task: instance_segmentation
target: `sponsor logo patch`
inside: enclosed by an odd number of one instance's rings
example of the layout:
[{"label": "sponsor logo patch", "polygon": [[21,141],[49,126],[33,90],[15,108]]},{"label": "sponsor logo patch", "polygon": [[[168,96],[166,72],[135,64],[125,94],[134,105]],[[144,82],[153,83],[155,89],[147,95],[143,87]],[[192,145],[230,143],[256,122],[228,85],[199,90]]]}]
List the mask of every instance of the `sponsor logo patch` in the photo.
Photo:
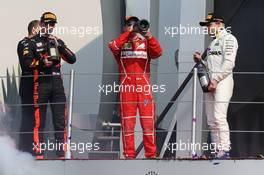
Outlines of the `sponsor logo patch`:
[{"label": "sponsor logo patch", "polygon": [[123,49],[132,49],[132,43],[125,43]]},{"label": "sponsor logo patch", "polygon": [[122,59],[131,58],[137,58],[146,59],[148,58],[147,53],[146,51],[122,51],[121,53],[121,57]]},{"label": "sponsor logo patch", "polygon": [[24,49],[23,51],[23,55],[27,55],[29,52],[29,50],[28,49]]},{"label": "sponsor logo patch", "polygon": [[145,48],[145,43],[143,43],[139,45],[138,44],[137,49],[145,49],[146,47]]},{"label": "sponsor logo patch", "polygon": [[37,47],[41,47],[43,45],[40,41],[39,43],[36,43]]}]

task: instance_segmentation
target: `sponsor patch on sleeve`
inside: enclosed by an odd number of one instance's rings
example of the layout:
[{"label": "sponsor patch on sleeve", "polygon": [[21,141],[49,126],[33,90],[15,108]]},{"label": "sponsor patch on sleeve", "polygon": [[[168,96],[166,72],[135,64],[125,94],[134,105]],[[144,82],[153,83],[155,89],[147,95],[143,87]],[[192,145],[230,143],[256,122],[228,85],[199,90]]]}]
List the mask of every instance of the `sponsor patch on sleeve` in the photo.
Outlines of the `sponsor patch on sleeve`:
[{"label": "sponsor patch on sleeve", "polygon": [[29,52],[28,48],[25,48],[23,51],[23,55],[25,55],[29,54]]}]

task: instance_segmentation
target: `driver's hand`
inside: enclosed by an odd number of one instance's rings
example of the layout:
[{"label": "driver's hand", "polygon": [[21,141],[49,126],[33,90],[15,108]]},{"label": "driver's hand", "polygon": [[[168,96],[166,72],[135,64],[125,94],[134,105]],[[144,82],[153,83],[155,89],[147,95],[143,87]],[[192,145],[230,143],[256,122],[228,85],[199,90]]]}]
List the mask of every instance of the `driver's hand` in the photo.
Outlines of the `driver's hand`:
[{"label": "driver's hand", "polygon": [[128,31],[130,32],[134,31],[134,25],[132,25],[128,27]]},{"label": "driver's hand", "polygon": [[58,40],[58,38],[57,37],[53,35],[49,35],[50,40],[51,39]]},{"label": "driver's hand", "polygon": [[195,52],[193,56],[194,61],[197,62],[201,61],[202,59],[202,54],[199,52]]},{"label": "driver's hand", "polygon": [[49,35],[49,39],[53,40],[55,43],[55,45],[59,46],[58,40],[60,39],[55,36],[51,35]]},{"label": "driver's hand", "polygon": [[151,39],[152,38],[152,34],[149,28],[144,34],[143,32],[144,37],[147,39]]},{"label": "driver's hand", "polygon": [[211,92],[214,92],[216,89],[218,85],[218,82],[216,80],[212,80],[210,83],[209,88],[208,86],[208,90]]}]

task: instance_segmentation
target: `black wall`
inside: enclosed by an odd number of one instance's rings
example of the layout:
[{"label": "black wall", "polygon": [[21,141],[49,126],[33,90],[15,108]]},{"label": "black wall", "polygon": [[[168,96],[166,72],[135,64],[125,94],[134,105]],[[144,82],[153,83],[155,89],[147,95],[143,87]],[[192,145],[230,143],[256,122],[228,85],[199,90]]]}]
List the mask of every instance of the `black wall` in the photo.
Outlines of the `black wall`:
[{"label": "black wall", "polygon": [[[264,72],[264,0],[215,0],[215,12],[221,15],[225,18],[227,25],[232,27],[232,32],[237,38],[239,45],[238,55],[237,55],[235,72]],[[240,131],[240,130],[259,131],[264,131],[264,104],[232,103],[229,108],[228,118],[231,130]],[[253,102],[264,102],[264,75],[248,74],[234,74],[235,86],[232,101]],[[233,156],[246,157],[253,156],[257,156],[264,153],[264,133],[245,133],[231,132],[232,151],[231,152]]]}]

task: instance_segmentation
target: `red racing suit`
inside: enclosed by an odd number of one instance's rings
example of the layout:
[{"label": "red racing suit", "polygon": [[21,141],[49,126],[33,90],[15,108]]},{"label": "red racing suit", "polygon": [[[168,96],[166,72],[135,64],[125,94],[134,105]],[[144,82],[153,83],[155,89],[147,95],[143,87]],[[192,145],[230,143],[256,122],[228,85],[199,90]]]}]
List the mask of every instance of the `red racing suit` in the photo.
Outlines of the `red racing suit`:
[{"label": "red racing suit", "polygon": [[[120,106],[122,129],[122,135],[124,151],[124,156],[127,158],[135,158],[134,130],[136,122],[137,109],[139,109],[140,120],[143,132],[143,139],[145,151],[145,158],[154,158],[156,155],[156,137],[154,124],[155,122],[155,106],[151,91],[150,80],[150,61],[161,56],[162,52],[162,48],[158,42],[154,37],[147,39],[140,34],[137,34],[129,32],[124,32],[120,37],[110,42],[109,47],[113,53],[119,65],[120,77]],[[149,87],[147,92],[145,91],[145,87]]]}]

